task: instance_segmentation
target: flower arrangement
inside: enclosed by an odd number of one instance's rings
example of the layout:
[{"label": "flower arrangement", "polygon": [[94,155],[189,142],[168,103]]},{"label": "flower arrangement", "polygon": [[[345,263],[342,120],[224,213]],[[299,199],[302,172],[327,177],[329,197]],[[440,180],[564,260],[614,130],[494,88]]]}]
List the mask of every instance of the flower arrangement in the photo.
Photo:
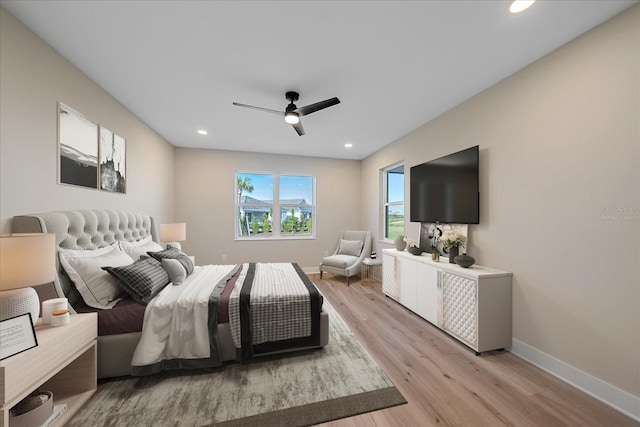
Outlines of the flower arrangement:
[{"label": "flower arrangement", "polygon": [[451,229],[443,232],[442,236],[439,238],[442,243],[444,248],[460,247],[460,246],[464,247],[467,240],[466,236],[465,236],[456,229]]}]

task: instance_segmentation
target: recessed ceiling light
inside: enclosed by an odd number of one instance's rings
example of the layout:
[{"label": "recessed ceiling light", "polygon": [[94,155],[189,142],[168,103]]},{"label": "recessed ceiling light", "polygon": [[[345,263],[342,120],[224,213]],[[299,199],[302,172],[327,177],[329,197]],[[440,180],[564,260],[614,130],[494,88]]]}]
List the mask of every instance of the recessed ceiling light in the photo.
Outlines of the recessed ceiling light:
[{"label": "recessed ceiling light", "polygon": [[519,13],[529,8],[535,1],[536,0],[512,0],[509,6],[509,11],[514,14]]},{"label": "recessed ceiling light", "polygon": [[201,135],[206,135],[209,133],[205,130],[199,129],[201,130],[197,130],[197,133]]},{"label": "recessed ceiling light", "polygon": [[354,145],[350,143],[349,143],[345,143],[344,146],[346,148],[350,148]]}]

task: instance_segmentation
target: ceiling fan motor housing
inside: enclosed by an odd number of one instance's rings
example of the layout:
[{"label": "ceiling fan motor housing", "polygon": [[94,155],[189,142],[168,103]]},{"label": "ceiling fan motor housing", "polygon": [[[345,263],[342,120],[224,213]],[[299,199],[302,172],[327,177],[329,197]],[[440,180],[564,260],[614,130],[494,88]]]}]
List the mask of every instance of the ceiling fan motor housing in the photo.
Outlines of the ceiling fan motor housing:
[{"label": "ceiling fan motor housing", "polygon": [[292,103],[298,100],[299,98],[299,93],[294,91],[288,91],[287,93],[286,91],[285,98],[288,100]]}]

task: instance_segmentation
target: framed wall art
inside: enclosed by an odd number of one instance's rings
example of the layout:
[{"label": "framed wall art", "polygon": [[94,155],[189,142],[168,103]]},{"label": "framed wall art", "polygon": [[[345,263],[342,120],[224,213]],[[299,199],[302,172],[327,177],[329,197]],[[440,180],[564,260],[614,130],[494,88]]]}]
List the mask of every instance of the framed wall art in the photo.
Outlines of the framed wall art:
[{"label": "framed wall art", "polygon": [[98,188],[98,125],[84,116],[62,103],[58,103],[58,161],[59,183],[67,184],[96,189]]},{"label": "framed wall art", "polygon": [[100,125],[99,134],[99,173],[100,189],[102,190],[126,194],[126,143],[125,139],[105,128]]}]

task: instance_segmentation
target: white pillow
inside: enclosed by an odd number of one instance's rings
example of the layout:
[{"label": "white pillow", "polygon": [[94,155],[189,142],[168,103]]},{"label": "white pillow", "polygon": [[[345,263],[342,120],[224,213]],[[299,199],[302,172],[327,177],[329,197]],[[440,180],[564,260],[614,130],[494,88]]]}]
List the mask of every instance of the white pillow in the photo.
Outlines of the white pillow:
[{"label": "white pillow", "polygon": [[187,272],[185,268],[178,259],[173,259],[165,258],[161,260],[162,266],[167,273],[172,284],[176,286],[181,285],[187,276]]},{"label": "white pillow", "polygon": [[134,262],[130,256],[120,250],[118,244],[115,243],[109,246],[95,250],[75,250],[59,249],[59,257],[62,266],[87,305],[99,309],[110,309],[123,298],[117,298],[121,291],[116,280],[107,272],[101,269],[108,266],[115,267],[128,265]]},{"label": "white pillow", "polygon": [[349,255],[358,257],[361,253],[363,245],[363,242],[358,240],[341,240],[339,249],[338,254]]},{"label": "white pillow", "polygon": [[147,255],[147,252],[151,251],[155,252],[158,251],[162,251],[164,248],[156,242],[153,241],[151,236],[148,236],[140,240],[132,242],[124,241],[118,241],[121,250],[130,256],[135,261],[139,259],[143,255]]}]

